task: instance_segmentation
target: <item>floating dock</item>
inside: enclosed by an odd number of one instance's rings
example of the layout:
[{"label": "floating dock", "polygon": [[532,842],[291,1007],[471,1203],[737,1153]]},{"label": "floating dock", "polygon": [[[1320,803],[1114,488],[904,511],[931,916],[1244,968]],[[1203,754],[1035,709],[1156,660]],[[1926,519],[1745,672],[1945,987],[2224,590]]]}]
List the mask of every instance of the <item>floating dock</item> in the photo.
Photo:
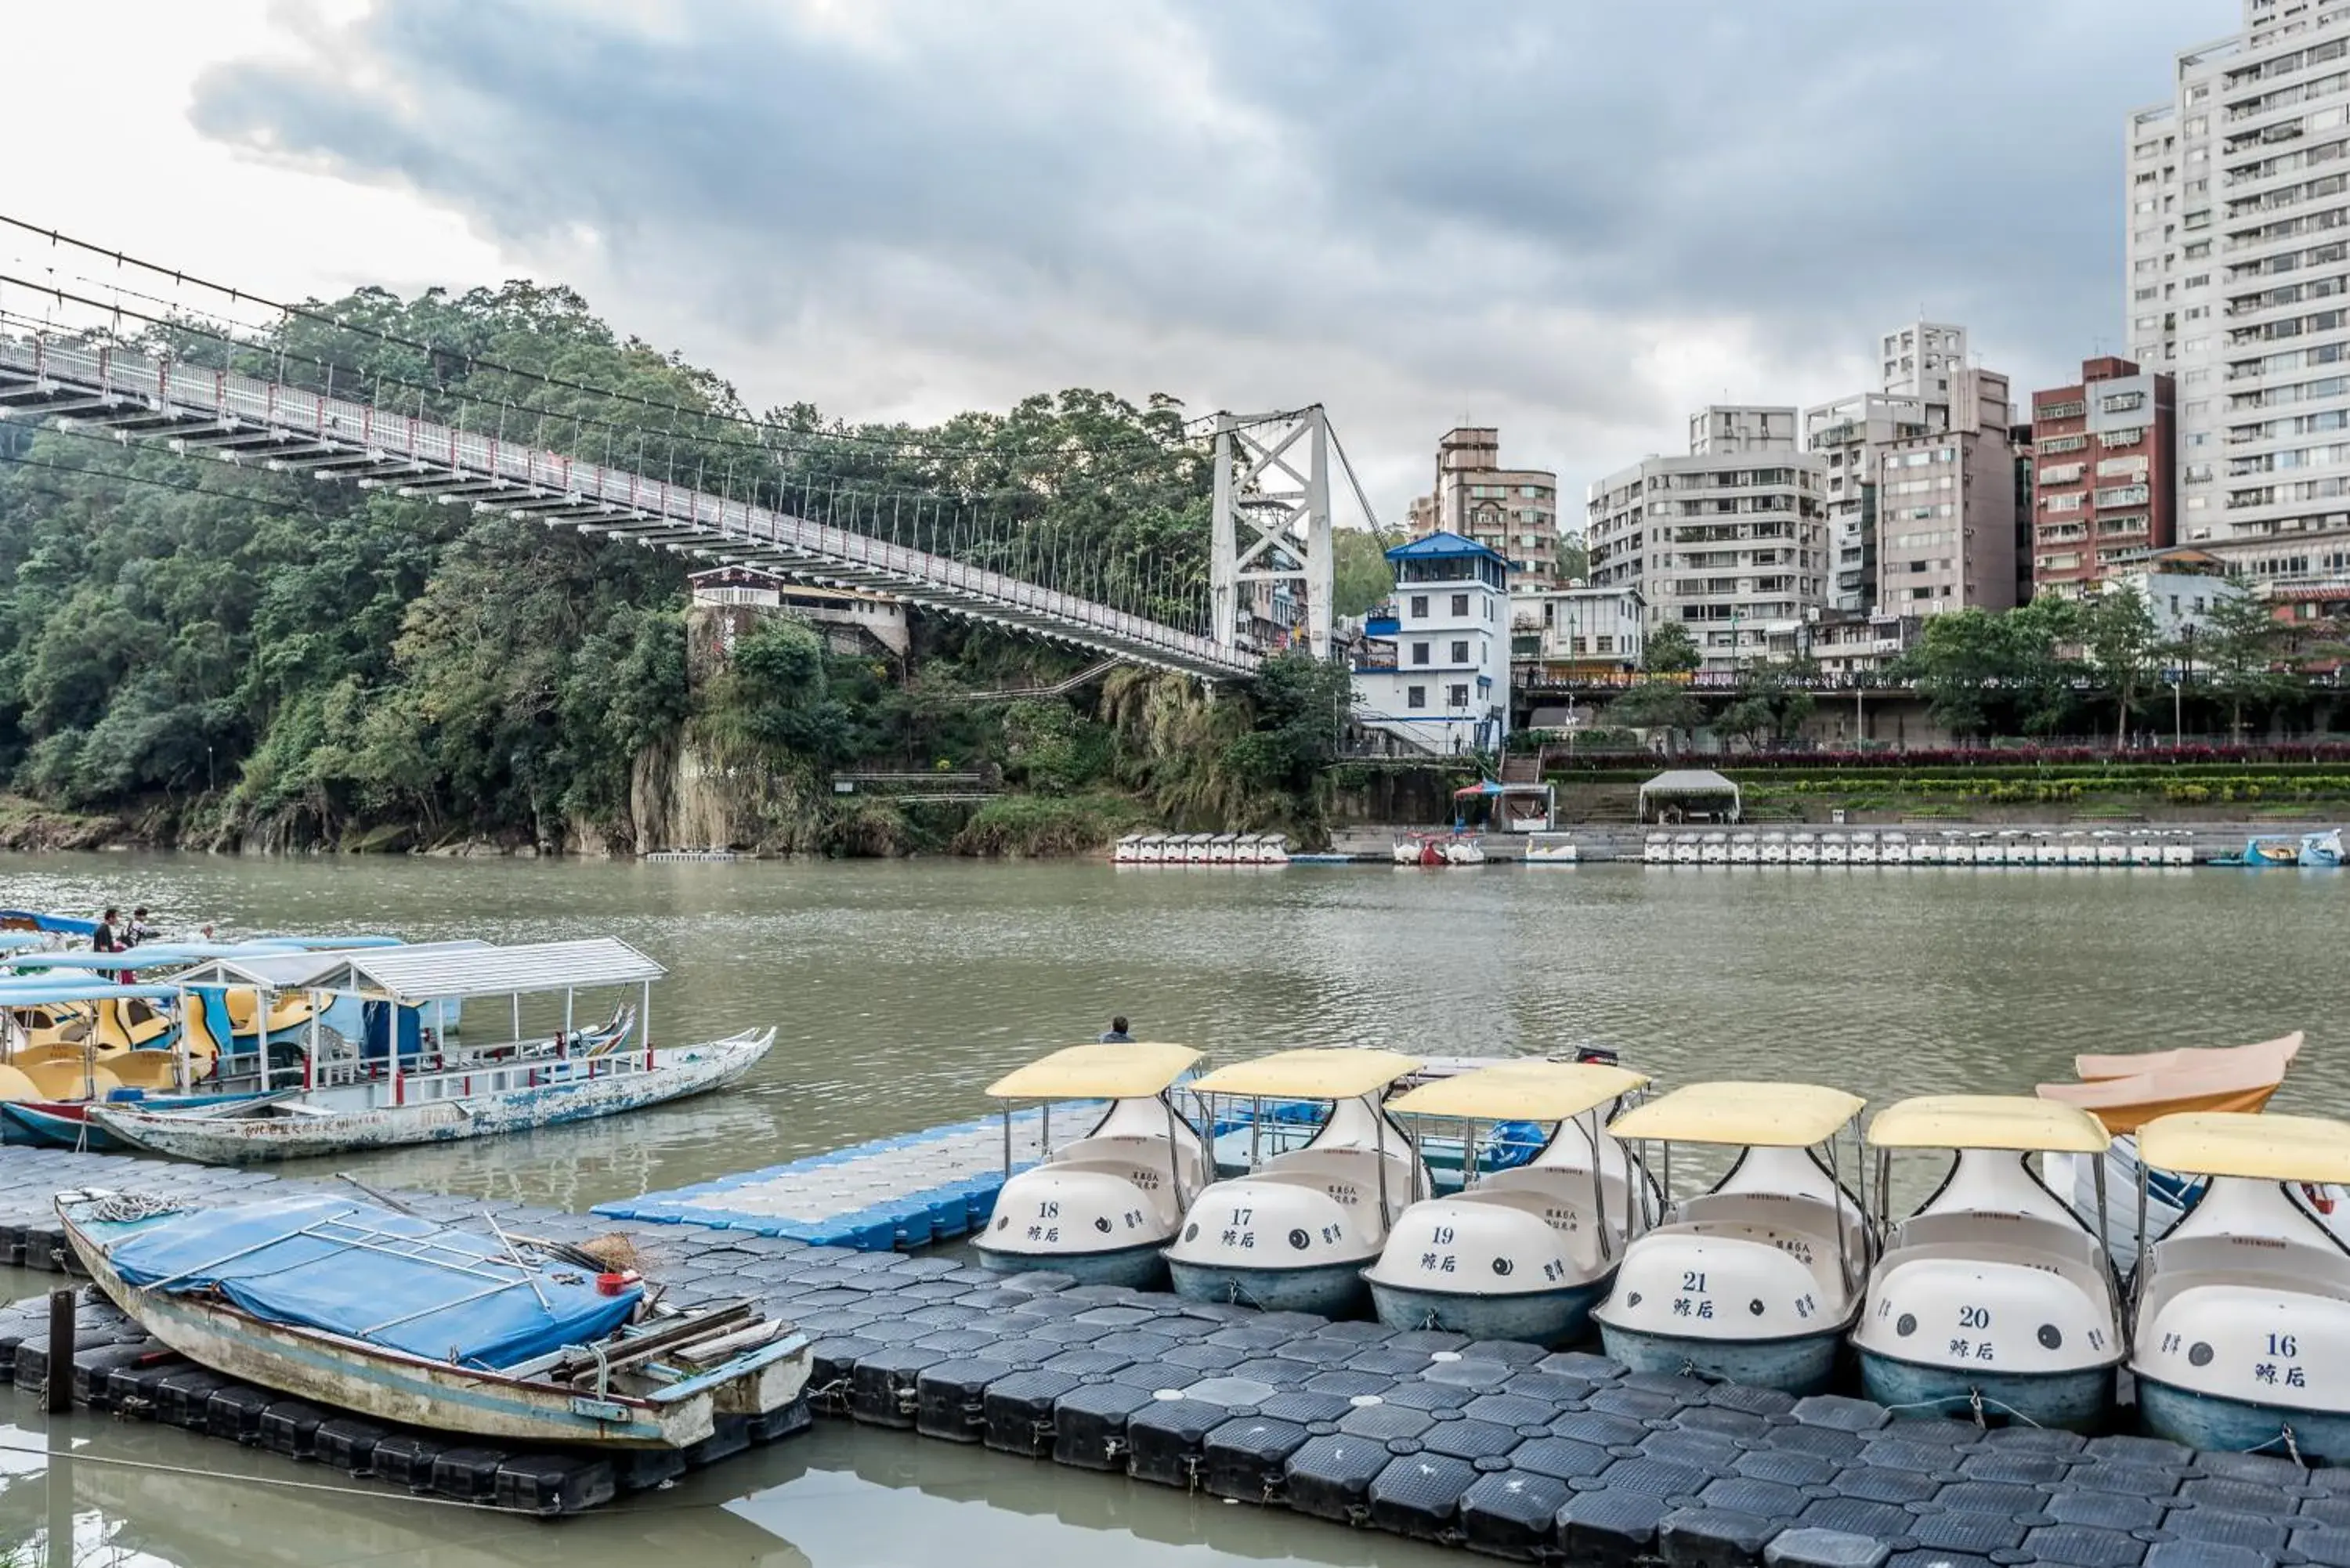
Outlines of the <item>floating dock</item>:
[{"label": "floating dock", "polygon": [[1082,1136],[1102,1115],[1099,1105],[1062,1105],[1048,1129],[1043,1111],[1032,1109],[1013,1115],[1008,1143],[1003,1117],[996,1116],[880,1140],[691,1186],[596,1206],[598,1216],[664,1224],[684,1223],[869,1251],[918,1247],[953,1239],[983,1227],[1010,1169],[1015,1173],[1036,1163],[1049,1146],[1048,1130],[1066,1142]]},{"label": "floating dock", "polygon": [[[2151,1438],[1896,1417],[1880,1405],[1831,1395],[1806,1398],[1666,1374],[1634,1374],[1597,1355],[1183,1300],[1040,1273],[1000,1277],[943,1259],[862,1251],[703,1224],[604,1220],[493,1202],[505,1231],[577,1238],[623,1230],[679,1302],[750,1293],[815,1338],[810,1395],[816,1414],[1190,1490],[1519,1561],[1620,1568],[1659,1560],[1673,1568],[2350,1568],[2350,1470],[2307,1470],[2283,1456],[2202,1454]],[[205,1373],[146,1339],[106,1307],[87,1303],[69,1365],[78,1400],[374,1477],[383,1484],[532,1513],[571,1512],[789,1430],[728,1426],[697,1451],[634,1460],[503,1452],[361,1422]],[[0,1261],[56,1270],[65,1262],[51,1195],[81,1185],[169,1192],[198,1201],[332,1185],[107,1156],[0,1148]],[[55,1358],[35,1303],[0,1314],[0,1355],[20,1391],[44,1387]],[[484,1211],[479,1200],[403,1193],[401,1200],[457,1221]]]}]

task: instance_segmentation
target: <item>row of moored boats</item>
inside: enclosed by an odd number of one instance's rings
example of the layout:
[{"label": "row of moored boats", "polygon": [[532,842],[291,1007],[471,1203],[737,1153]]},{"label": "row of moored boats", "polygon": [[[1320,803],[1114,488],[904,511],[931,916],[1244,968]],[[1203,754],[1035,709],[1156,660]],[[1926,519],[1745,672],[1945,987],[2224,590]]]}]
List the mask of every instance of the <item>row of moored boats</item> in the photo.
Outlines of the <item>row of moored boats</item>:
[{"label": "row of moored boats", "polygon": [[1916,833],[1885,830],[1657,832],[1646,836],[1642,858],[1648,864],[1782,864],[2193,866],[2196,836],[2190,831],[2163,829],[2071,831],[1982,830]]},{"label": "row of moored boats", "polygon": [[[2329,1217],[2350,1176],[2350,1124],[2260,1113],[2301,1045],[2299,1035],[2245,1048],[2077,1059],[2082,1080],[2026,1096],[1934,1096],[1896,1103],[1861,1127],[1864,1101],[1831,1086],[1703,1082],[1652,1096],[1648,1078],[1603,1057],[1464,1064],[1361,1049],[1293,1051],[1197,1074],[1198,1053],[1174,1045],[1093,1045],[1055,1054],[990,1087],[1001,1102],[1107,1101],[1091,1131],[1008,1179],[978,1251],[992,1268],[1055,1270],[1089,1282],[1170,1285],[1193,1299],[1342,1315],[1367,1309],[1388,1324],[1558,1345],[1597,1333],[1609,1355],[1631,1366],[1809,1394],[1828,1386],[1849,1356],[1867,1394],[1889,1406],[2083,1428],[2111,1420],[2126,1367],[2147,1427],[2194,1446],[2350,1459],[2350,1255]],[[1889,1212],[1896,1162],[1929,1161],[1929,1195],[1903,1219]],[[1690,1192],[1674,1190],[1674,1149],[1715,1177]]]},{"label": "row of moored boats", "polygon": [[662,966],[614,938],[501,946],[472,940],[412,944],[373,935],[274,935],[236,941],[158,940],[120,951],[72,950],[73,921],[19,911],[0,916],[0,1134],[9,1142],[101,1149],[125,1147],[208,1163],[237,1164],[488,1136],[616,1114],[722,1087],[741,1079],[772,1047],[772,1027],[686,1046],[659,1046],[650,1038],[650,989]]},{"label": "row of moored boats", "polygon": [[1291,858],[1285,836],[1265,833],[1170,834],[1131,833],[1119,838],[1112,849],[1113,863],[1123,865],[1285,865]]}]

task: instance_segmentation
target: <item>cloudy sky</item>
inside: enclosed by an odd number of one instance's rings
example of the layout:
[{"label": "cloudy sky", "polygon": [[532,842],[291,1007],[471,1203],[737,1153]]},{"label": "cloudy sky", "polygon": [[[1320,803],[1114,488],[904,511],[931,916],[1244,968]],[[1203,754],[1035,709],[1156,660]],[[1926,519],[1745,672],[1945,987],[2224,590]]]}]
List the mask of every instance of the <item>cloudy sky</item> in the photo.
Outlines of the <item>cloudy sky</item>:
[{"label": "cloudy sky", "polygon": [[[1918,315],[1968,325],[1981,360],[2030,389],[2120,343],[2120,168],[2126,111],[2167,96],[2171,54],[2237,26],[2237,0],[86,0],[10,16],[11,106],[51,133],[0,160],[0,210],[269,294],[536,278],[573,283],[613,323],[721,370],[759,405],[806,399],[849,418],[928,418],[1067,385],[1180,395],[1198,412],[1325,403],[1388,518],[1424,483],[1436,434],[1464,421],[1502,426],[1507,460],[1558,468],[1569,496],[1614,467],[1680,444],[1684,415],[1708,400],[1817,401],[1868,385],[1872,334]],[[0,236],[11,269],[43,258]]]}]

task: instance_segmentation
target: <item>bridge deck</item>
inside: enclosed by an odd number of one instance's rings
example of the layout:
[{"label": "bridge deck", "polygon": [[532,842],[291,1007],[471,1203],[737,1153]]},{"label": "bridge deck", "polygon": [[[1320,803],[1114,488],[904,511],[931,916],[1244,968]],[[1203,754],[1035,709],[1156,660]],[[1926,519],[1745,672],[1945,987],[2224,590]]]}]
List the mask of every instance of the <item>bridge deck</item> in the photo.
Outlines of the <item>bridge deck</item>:
[{"label": "bridge deck", "polygon": [[279,471],[303,472],[599,533],[727,562],[764,567],[818,584],[884,592],[927,609],[993,623],[1135,662],[1215,680],[1243,677],[1259,663],[1256,654],[1098,603],[881,539],[390,410],[213,369],[172,363],[109,346],[0,335],[0,411],[25,410]]}]

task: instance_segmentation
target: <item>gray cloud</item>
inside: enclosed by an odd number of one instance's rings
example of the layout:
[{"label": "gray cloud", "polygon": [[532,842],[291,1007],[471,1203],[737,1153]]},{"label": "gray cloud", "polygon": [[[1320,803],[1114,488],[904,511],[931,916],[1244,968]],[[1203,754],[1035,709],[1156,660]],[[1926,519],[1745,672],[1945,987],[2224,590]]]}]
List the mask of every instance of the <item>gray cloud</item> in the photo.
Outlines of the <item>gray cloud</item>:
[{"label": "gray cloud", "polygon": [[1869,335],[1917,311],[1969,324],[1987,361],[2030,384],[2052,379],[2120,325],[2120,155],[2126,110],[2165,92],[2170,53],[2233,26],[2233,0],[1986,0],[1966,6],[1835,0],[1429,6],[1402,0],[1294,0],[1290,5],[1002,0],[983,8],[889,0],[777,5],[735,0],[644,10],[543,0],[403,0],[313,36],[307,59],[221,67],[198,86],[199,130],[258,155],[410,189],[456,212],[542,275],[582,283],[619,326],[681,346],[765,400],[807,398],[847,415],[926,414],[1068,383],[1180,393],[1200,408],[1326,401],[1391,514],[1420,477],[1436,432],[1464,415],[1503,423],[1512,460],[1558,465],[1569,488],[1674,440],[1688,401],[1719,394],[1793,401],[1852,389],[1865,377]]}]

